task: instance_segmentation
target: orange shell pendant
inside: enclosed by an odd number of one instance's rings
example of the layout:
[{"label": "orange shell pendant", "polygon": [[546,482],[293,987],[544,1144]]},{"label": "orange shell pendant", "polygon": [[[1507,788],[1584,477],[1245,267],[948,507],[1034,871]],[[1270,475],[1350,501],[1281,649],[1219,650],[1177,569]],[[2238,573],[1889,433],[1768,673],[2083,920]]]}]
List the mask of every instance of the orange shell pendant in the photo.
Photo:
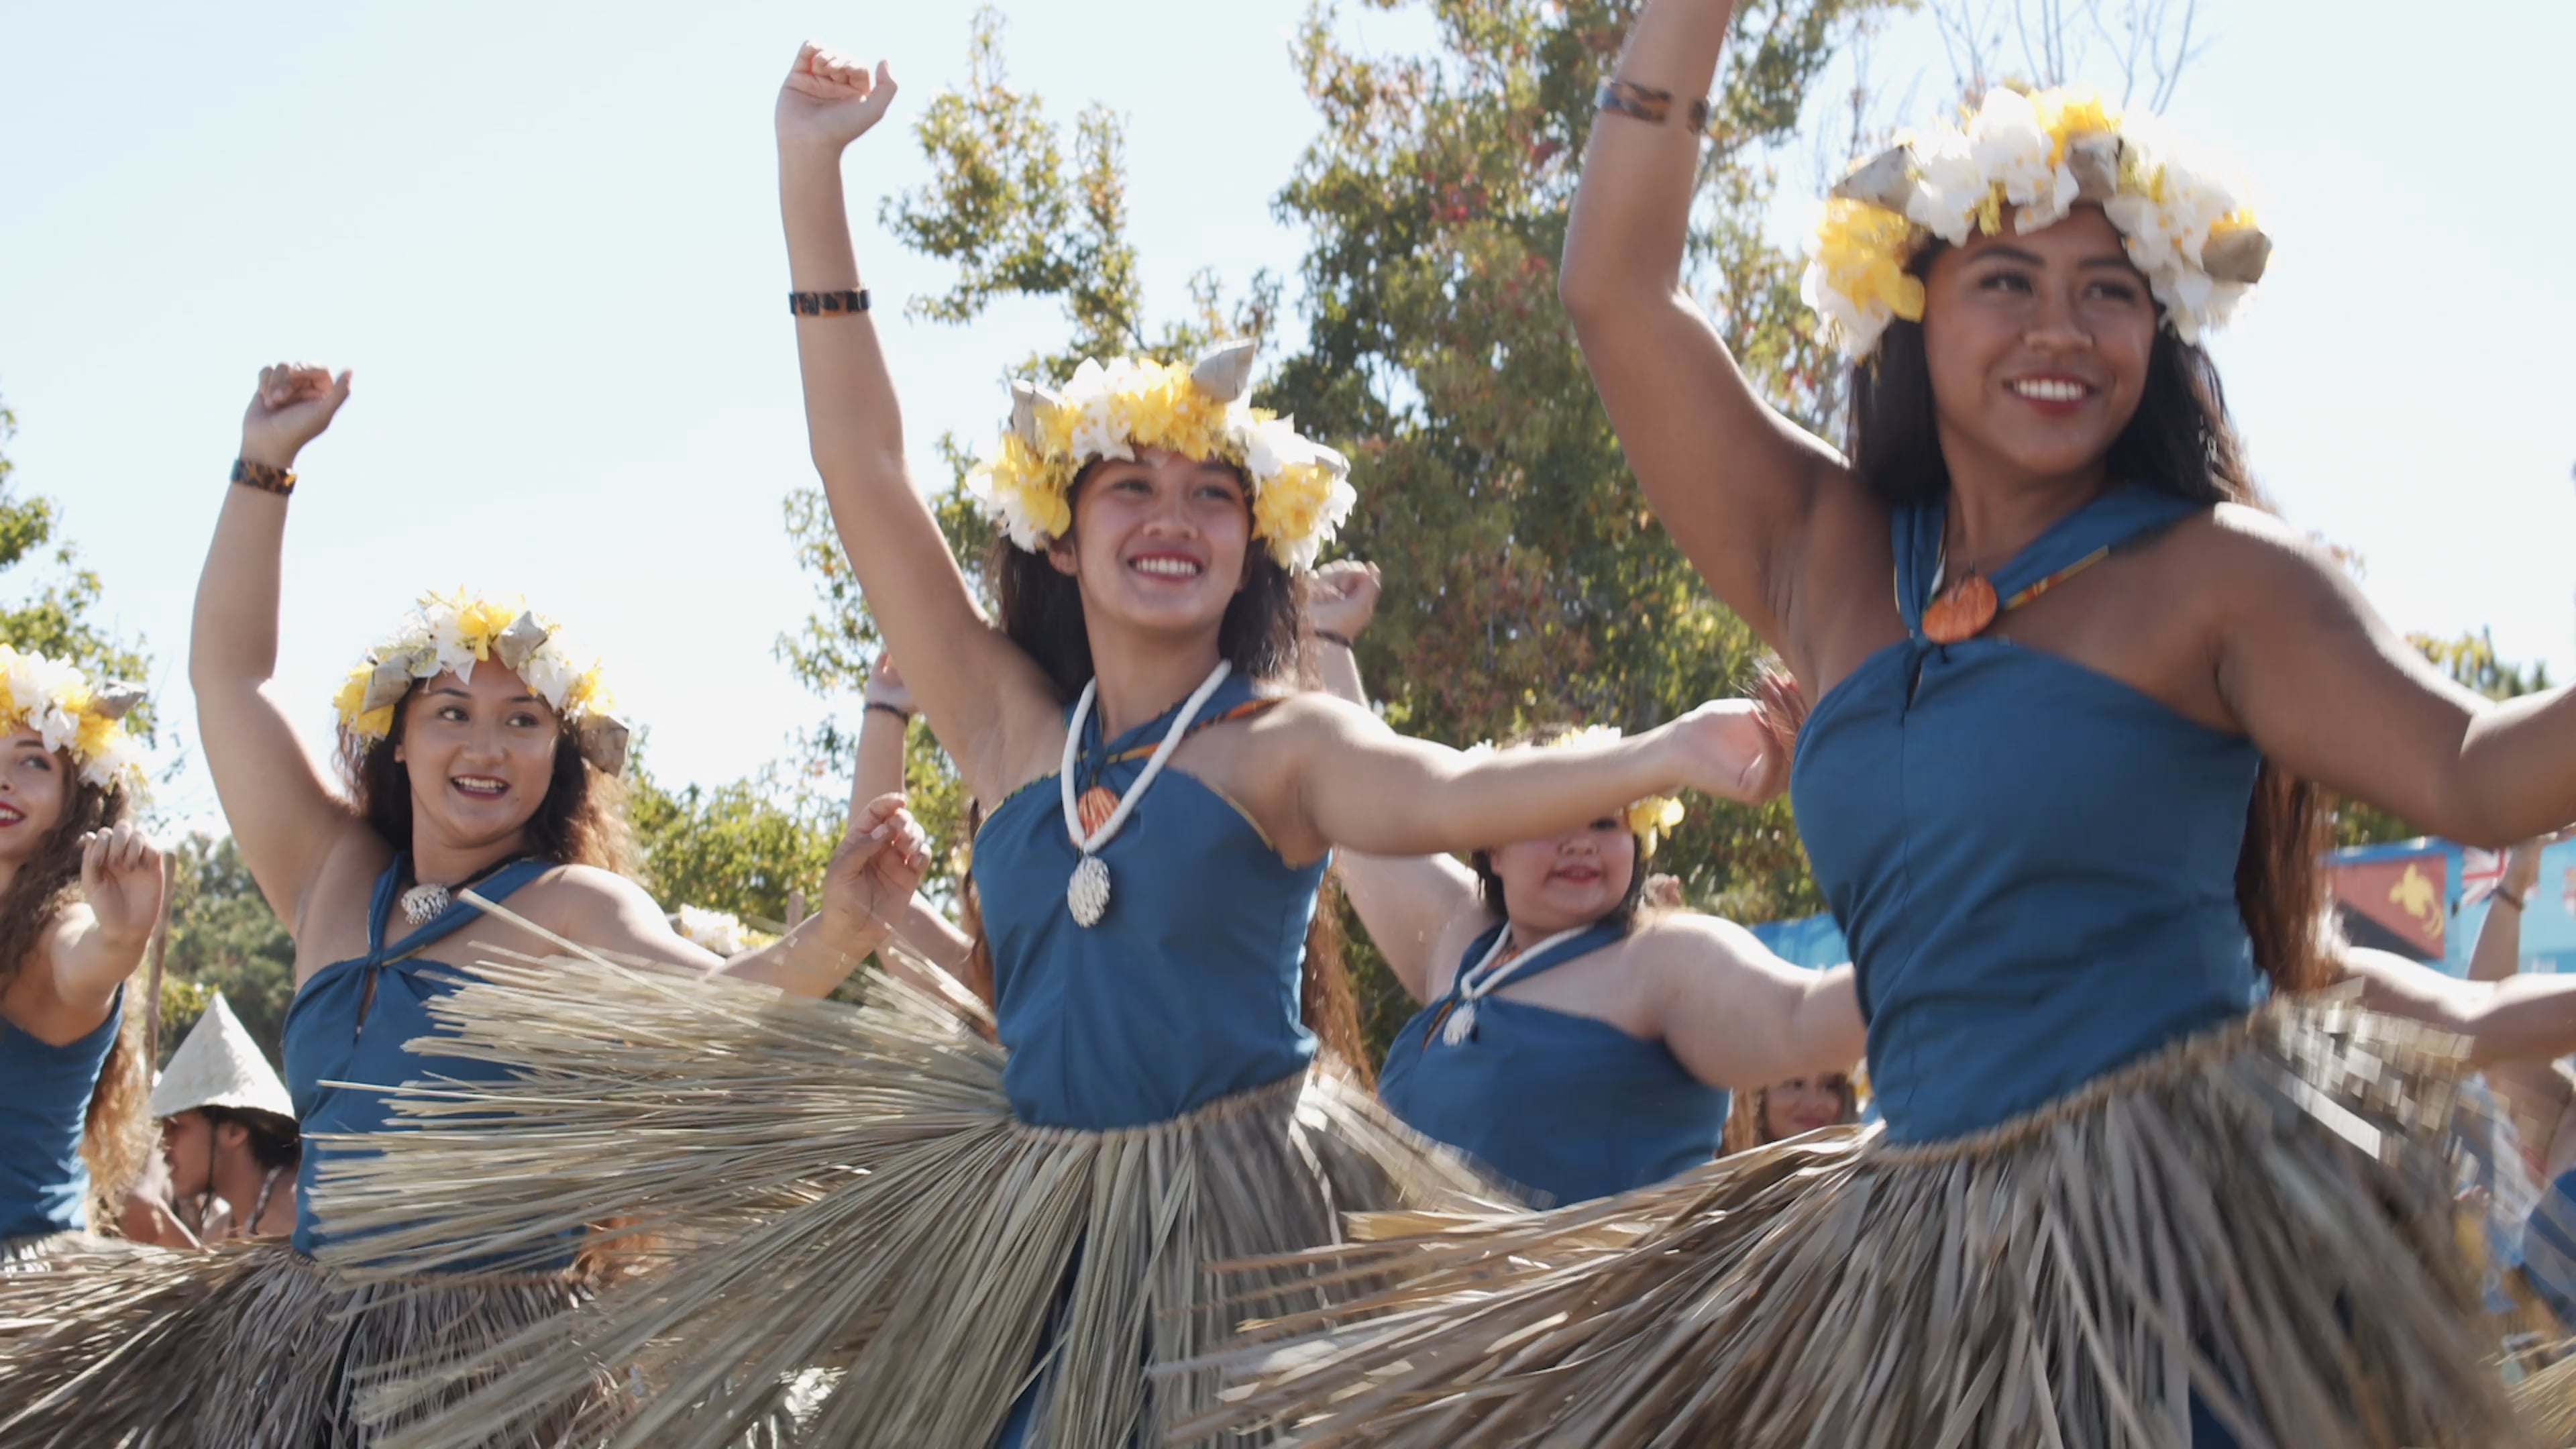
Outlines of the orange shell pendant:
[{"label": "orange shell pendant", "polygon": [[1077,799],[1077,813],[1086,836],[1096,833],[1115,810],[1119,802],[1119,796],[1105,787],[1095,785]]},{"label": "orange shell pendant", "polygon": [[1937,644],[1956,644],[1976,637],[1994,621],[1998,611],[1998,600],[1993,584],[1981,575],[1970,573],[1942,592],[1923,613],[1922,628],[1925,637]]}]

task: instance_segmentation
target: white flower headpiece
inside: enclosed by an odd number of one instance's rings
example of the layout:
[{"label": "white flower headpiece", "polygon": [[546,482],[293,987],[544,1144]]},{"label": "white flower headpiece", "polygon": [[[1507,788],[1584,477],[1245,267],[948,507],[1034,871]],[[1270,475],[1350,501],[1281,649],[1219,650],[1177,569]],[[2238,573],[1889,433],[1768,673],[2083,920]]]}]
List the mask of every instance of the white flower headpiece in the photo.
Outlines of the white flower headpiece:
[{"label": "white flower headpiece", "polygon": [[621,773],[628,746],[628,729],[608,712],[613,703],[604,686],[600,663],[580,664],[554,624],[519,605],[508,605],[460,591],[450,595],[429,593],[399,621],[392,635],[351,671],[334,700],[342,728],[361,741],[380,740],[391,732],[397,707],[414,682],[450,672],[470,681],[475,664],[492,659],[520,675],[530,690],[566,719],[576,723],[582,756],[605,774]]},{"label": "white flower headpiece", "polygon": [[1255,344],[1240,341],[1210,350],[1191,369],[1137,358],[1084,362],[1059,392],[1025,380],[1012,383],[1013,411],[1010,428],[983,452],[967,479],[970,489],[1000,519],[1018,548],[1038,552],[1071,529],[1071,485],[1083,467],[1102,458],[1135,459],[1139,448],[1158,448],[1198,459],[1221,459],[1242,468],[1252,484],[1253,536],[1266,542],[1274,560],[1288,569],[1309,569],[1357,501],[1344,455],[1298,434],[1292,421],[1246,402]]},{"label": "white flower headpiece", "polygon": [[1924,286],[1905,269],[1933,238],[1961,246],[1974,234],[2000,235],[2008,212],[2016,232],[2033,232],[2063,219],[2077,203],[2100,204],[2164,311],[2164,323],[2188,343],[2225,324],[2247,290],[2262,278],[2272,247],[2234,183],[2152,114],[2122,114],[2087,92],[2056,88],[2030,95],[1998,88],[1963,127],[1945,122],[1903,137],[1898,145],[1856,167],[1833,189],[1811,244],[1801,292],[1831,340],[1855,362],[1870,357],[1893,319],[1922,320]]},{"label": "white flower headpiece", "polygon": [[143,697],[140,688],[127,685],[94,685],[83,671],[69,662],[0,645],[0,675],[5,675],[7,691],[5,725],[9,731],[34,730],[48,750],[68,752],[84,781],[97,788],[119,791],[139,790],[145,781],[143,752],[122,722]]}]

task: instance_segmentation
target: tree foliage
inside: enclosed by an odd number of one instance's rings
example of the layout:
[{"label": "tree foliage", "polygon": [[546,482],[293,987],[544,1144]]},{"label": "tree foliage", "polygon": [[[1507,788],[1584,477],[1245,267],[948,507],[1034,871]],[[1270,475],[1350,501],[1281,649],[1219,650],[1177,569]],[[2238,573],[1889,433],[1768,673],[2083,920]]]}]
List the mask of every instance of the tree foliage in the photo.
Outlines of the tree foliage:
[{"label": "tree foliage", "polygon": [[282,1062],[282,1030],[294,992],[294,947],[287,929],[260,894],[232,838],[192,834],[173,847],[173,881],[160,1045],[164,1063],[194,1023],[214,991],[220,990],[272,1063]]},{"label": "tree foliage", "polygon": [[[2522,666],[2498,659],[2489,629],[2446,638],[2421,633],[2408,635],[2413,646],[2457,684],[2494,700],[2511,699],[2553,687],[2545,662]],[[2409,840],[2428,833],[2379,807],[2347,800],[2338,812],[2335,824],[2336,845],[2346,847]]]},{"label": "tree foliage", "polygon": [[[1556,301],[1556,268],[1595,89],[1637,13],[1636,0],[1421,0],[1439,39],[1427,54],[1387,57],[1363,53],[1330,7],[1312,11],[1294,52],[1321,126],[1275,203],[1312,236],[1303,269],[1308,348],[1273,368],[1263,399],[1352,455],[1362,499],[1342,547],[1385,568],[1387,593],[1361,655],[1390,721],[1404,731],[1462,746],[1542,722],[1579,719],[1641,729],[1746,683],[1759,650],[1747,627],[1708,596],[1637,494]],[[1261,275],[1229,306],[1209,273],[1195,279],[1188,316],[1149,327],[1126,228],[1120,121],[1095,106],[1066,138],[1004,74],[998,14],[979,15],[967,85],[933,102],[915,128],[938,182],[886,203],[885,221],[909,246],[958,268],[951,291],[913,304],[915,314],[964,325],[1000,296],[1048,297],[1062,306],[1064,346],[1016,361],[1015,372],[1059,377],[1083,356],[1139,351],[1179,359],[1212,338],[1267,334],[1281,293]],[[1850,27],[1883,0],[1752,0],[1739,9],[1691,241],[1689,277],[1759,386],[1791,415],[1820,428],[1839,410],[1839,369],[1804,324],[1795,261],[1762,238],[1773,147],[1789,139],[1816,77]],[[1785,803],[1759,811],[1703,806],[1658,857],[1700,902],[1755,920],[1818,906]],[[788,503],[788,525],[818,592],[816,611],[781,653],[819,691],[860,682],[877,642],[819,496],[808,490]],[[951,542],[975,579],[991,528],[962,491],[963,456],[948,439],[957,473],[936,503]],[[1355,929],[1364,998],[1381,1037],[1406,1005]]]},{"label": "tree foliage", "polygon": [[[150,662],[137,641],[128,641],[100,623],[97,614],[104,587],[95,571],[79,566],[75,545],[59,536],[59,509],[50,497],[22,492],[12,480],[15,464],[0,454],[0,575],[33,563],[50,566],[46,577],[20,594],[15,604],[0,605],[0,640],[14,648],[70,659],[97,679],[140,682],[149,677]],[[151,709],[148,701],[129,718],[129,729],[151,738]],[[9,441],[16,433],[16,416],[0,404],[0,444]]]}]

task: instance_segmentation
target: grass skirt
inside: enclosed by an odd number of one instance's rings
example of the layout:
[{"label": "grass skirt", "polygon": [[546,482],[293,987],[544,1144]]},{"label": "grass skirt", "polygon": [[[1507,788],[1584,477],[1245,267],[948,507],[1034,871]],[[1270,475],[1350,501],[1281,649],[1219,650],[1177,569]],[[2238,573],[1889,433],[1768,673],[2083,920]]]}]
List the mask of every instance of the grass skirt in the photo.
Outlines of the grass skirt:
[{"label": "grass skirt", "polygon": [[2472,1274],[2455,1238],[2444,1142],[2457,1072],[2457,1040],[2329,999],[2276,1005],[2105,1078],[2060,1102],[1962,1141],[1894,1146],[1875,1128],[1832,1129],[1727,1158],[1666,1185],[1528,1217],[1385,1216],[1356,1225],[1372,1243],[1328,1255],[1351,1272],[1403,1282],[1338,1315],[1284,1318],[1214,1360],[1236,1376],[1224,1409],[1199,1422],[1296,1424],[1301,1446],[1700,1445],[1869,1449],[1999,1445],[2102,1449],[2188,1445],[2193,1397],[2247,1446],[2485,1446],[2520,1443],[2479,1323]]},{"label": "grass skirt", "polygon": [[[585,1289],[564,1275],[447,1275],[423,1280],[358,1283],[274,1242],[186,1253],[144,1248],[11,1275],[0,1289],[0,1443],[15,1449],[355,1449],[381,1440],[357,1415],[360,1398],[397,1379],[411,1384],[410,1411],[385,1421],[387,1430],[424,1415],[482,1381],[458,1365],[581,1302]],[[555,1449],[567,1424],[608,1414],[621,1399],[611,1378],[595,1371],[559,1399],[524,1399],[492,1424],[485,1443],[496,1449]]]},{"label": "grass skirt", "polygon": [[[521,1401],[561,1402],[602,1362],[631,1367],[648,1396],[629,1423],[584,1425],[579,1442],[712,1447],[793,1416],[792,1443],[982,1447],[1034,1385],[1028,1446],[1128,1449],[1216,1407],[1217,1371],[1169,1368],[1216,1351],[1243,1317],[1309,1313],[1370,1286],[1303,1262],[1211,1273],[1218,1261],[1278,1256],[1339,1241],[1343,1213],[1389,1206],[1494,1207],[1475,1171],[1402,1127],[1363,1088],[1329,1065],[1149,1126],[1105,1133],[1039,1128],[1013,1120],[1001,1084],[1002,1054],[946,1005],[882,980],[868,1006],[785,998],[772,990],[590,960],[486,964],[435,1008],[445,1031],[414,1049],[517,1065],[518,1082],[401,1094],[404,1127],[363,1139],[376,1155],[325,1164],[319,1210],[335,1236],[364,1232],[372,1269],[432,1267],[462,1239],[474,1255],[540,1251],[562,1230],[616,1216],[618,1249],[650,1270],[504,1347],[507,1370],[426,1425],[388,1441],[408,1449],[465,1449]],[[1244,1442],[1212,1427],[1203,1443]]]}]

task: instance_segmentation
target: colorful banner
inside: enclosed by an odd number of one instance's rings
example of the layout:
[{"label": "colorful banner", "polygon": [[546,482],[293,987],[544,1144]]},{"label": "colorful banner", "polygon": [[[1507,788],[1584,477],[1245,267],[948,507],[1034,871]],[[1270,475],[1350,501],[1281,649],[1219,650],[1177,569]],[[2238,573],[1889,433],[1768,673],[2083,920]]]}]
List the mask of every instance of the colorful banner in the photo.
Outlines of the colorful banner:
[{"label": "colorful banner", "polygon": [[[2394,951],[2464,976],[2493,903],[2489,896],[2498,873],[2494,855],[2435,838],[2332,852],[2326,864],[2346,932],[2358,944]],[[2576,840],[2549,846],[2521,923],[2517,960],[2522,971],[2543,973],[2576,972]],[[1770,949],[1792,963],[1819,969],[1849,959],[1844,938],[1829,915],[1752,926],[1753,933]]]}]

